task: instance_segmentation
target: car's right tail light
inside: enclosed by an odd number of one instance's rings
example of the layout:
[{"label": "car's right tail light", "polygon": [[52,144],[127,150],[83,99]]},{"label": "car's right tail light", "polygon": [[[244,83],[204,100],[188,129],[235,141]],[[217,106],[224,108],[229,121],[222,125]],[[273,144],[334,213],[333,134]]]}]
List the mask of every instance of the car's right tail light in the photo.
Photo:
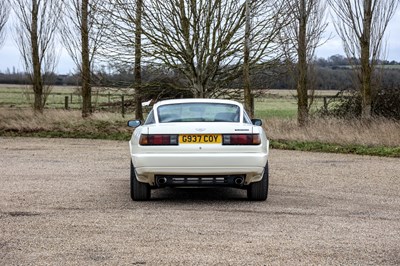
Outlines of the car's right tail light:
[{"label": "car's right tail light", "polygon": [[224,134],[223,137],[223,145],[257,145],[261,144],[261,139],[259,134]]}]

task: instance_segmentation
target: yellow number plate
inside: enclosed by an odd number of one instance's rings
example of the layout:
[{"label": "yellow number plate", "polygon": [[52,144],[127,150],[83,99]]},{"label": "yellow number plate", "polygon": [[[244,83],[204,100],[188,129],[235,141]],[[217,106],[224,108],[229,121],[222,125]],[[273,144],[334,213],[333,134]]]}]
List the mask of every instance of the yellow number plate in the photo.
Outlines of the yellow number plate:
[{"label": "yellow number plate", "polygon": [[194,144],[198,143],[203,144],[218,144],[222,142],[222,136],[217,134],[194,134],[192,135],[179,135],[179,143],[182,144]]}]

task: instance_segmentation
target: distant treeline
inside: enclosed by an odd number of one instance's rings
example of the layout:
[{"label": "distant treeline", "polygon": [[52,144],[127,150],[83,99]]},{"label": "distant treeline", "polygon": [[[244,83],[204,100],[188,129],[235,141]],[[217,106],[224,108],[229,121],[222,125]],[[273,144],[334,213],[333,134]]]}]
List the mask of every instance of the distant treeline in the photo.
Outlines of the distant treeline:
[{"label": "distant treeline", "polygon": [[[309,82],[317,90],[345,90],[354,88],[355,78],[348,59],[340,55],[334,55],[327,59],[321,58],[315,59]],[[282,64],[274,67],[260,67],[252,71],[251,80],[253,89],[295,89],[293,74],[286,65]],[[116,70],[110,71],[106,71],[102,69],[94,72],[93,86],[120,87],[131,87],[134,81],[133,70],[121,67]],[[144,83],[155,84],[165,87],[185,87],[184,78],[176,72],[163,69],[156,69],[143,67],[142,72],[142,79]],[[380,61],[376,70],[380,78],[378,84],[384,88],[400,87],[400,62],[392,61]],[[62,86],[80,86],[80,74],[75,74],[61,75],[53,73],[45,77],[47,84]],[[29,84],[29,76],[25,73],[5,71],[6,73],[0,72],[0,84]],[[243,83],[240,77],[235,80],[229,81],[225,84],[227,88],[240,88]]]}]

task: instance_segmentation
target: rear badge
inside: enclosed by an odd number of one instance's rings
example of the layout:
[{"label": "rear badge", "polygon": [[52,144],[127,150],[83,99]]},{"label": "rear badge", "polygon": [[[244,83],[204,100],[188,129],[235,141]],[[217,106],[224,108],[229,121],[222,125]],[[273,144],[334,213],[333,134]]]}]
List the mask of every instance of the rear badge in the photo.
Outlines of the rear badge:
[{"label": "rear badge", "polygon": [[199,132],[202,132],[206,130],[206,128],[196,128],[195,130]]},{"label": "rear badge", "polygon": [[235,131],[249,131],[249,129],[235,129]]}]

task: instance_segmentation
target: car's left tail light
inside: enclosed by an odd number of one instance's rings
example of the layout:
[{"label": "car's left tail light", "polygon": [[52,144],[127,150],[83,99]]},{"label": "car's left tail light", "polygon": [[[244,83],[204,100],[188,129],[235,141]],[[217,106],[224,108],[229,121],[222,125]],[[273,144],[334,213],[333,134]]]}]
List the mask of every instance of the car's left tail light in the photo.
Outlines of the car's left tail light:
[{"label": "car's left tail light", "polygon": [[174,134],[142,134],[140,137],[139,144],[142,145],[149,145],[147,146],[156,145],[178,145],[178,135]]},{"label": "car's left tail light", "polygon": [[224,134],[223,137],[223,145],[257,145],[261,144],[260,134]]}]

